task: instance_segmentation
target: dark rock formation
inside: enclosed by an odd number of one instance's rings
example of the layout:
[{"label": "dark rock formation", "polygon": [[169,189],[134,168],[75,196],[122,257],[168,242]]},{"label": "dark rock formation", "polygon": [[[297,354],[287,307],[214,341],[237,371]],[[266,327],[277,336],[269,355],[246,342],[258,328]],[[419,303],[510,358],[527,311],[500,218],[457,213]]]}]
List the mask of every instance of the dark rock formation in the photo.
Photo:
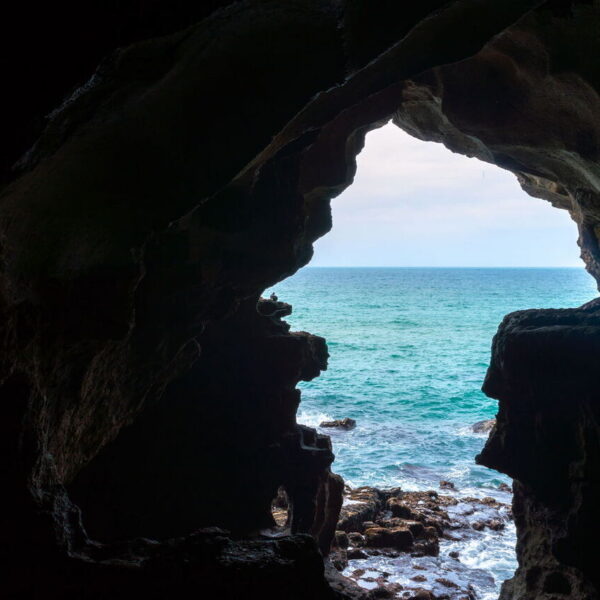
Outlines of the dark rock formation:
[{"label": "dark rock formation", "polygon": [[381,527],[370,527],[365,530],[365,534],[366,544],[371,547],[378,548],[392,548],[402,551],[406,551],[412,549],[414,542],[414,537],[410,530],[406,527],[399,526],[387,528]]},{"label": "dark rock formation", "polygon": [[346,417],[347,418],[332,420],[334,421],[325,421],[320,423],[319,427],[324,428],[333,428],[346,430],[350,430],[356,428],[356,421],[353,419]]},{"label": "dark rock formation", "polygon": [[[309,262],[313,242],[331,228],[329,200],[351,183],[365,133],[390,119],[420,138],[442,141],[451,149],[495,163],[516,173],[525,190],[569,211],[578,223],[583,257],[591,273],[600,278],[599,137],[598,4],[584,1],[486,0],[427,1],[418,3],[312,0],[183,3],[158,1],[103,3],[87,30],[69,25],[64,13],[81,21],[81,9],[52,6],[16,24],[4,84],[6,135],[1,161],[3,187],[0,193],[0,378],[3,497],[1,562],[7,598],[176,598],[196,596],[280,598],[350,597],[355,591],[324,567],[321,558],[334,534],[343,483],[328,470],[333,456],[327,438],[296,424],[297,381],[315,377],[324,366],[324,341],[307,333],[290,333],[280,319],[290,308],[274,299],[255,305],[263,290]],[[514,476],[521,568],[511,588],[519,595],[597,593],[597,581],[583,548],[596,535],[589,503],[595,501],[597,475],[593,361],[597,336],[591,307],[548,323],[498,337],[490,379],[486,389],[502,399],[498,427],[482,459]],[[255,537],[273,524],[271,501],[282,484],[290,498],[292,535],[276,540]],[[545,338],[536,356],[527,354],[532,340]],[[19,48],[36,42],[33,62]],[[556,459],[554,486],[544,479]],[[91,66],[107,55],[93,76]]]},{"label": "dark rock formation", "polygon": [[339,518],[338,529],[347,532],[363,532],[363,523],[367,521],[373,521],[385,505],[385,501],[389,496],[377,488],[366,486],[348,490],[345,505],[342,507]]},{"label": "dark rock formation", "polygon": [[473,424],[471,428],[473,432],[478,433],[487,433],[492,430],[496,423],[496,418],[484,420]]},{"label": "dark rock formation", "polygon": [[600,375],[595,358],[600,346],[600,306],[594,302],[579,309],[565,310],[535,310],[516,312],[505,318],[494,340],[492,361],[484,386],[487,394],[500,400],[497,427],[478,458],[479,462],[502,471],[514,478],[514,515],[519,537],[517,548],[519,567],[514,578],[504,585],[502,598],[534,596],[544,593],[566,595],[580,598],[595,597],[600,581],[593,541],[600,533],[597,507],[600,500],[600,449],[598,434],[600,411],[597,396]]},{"label": "dark rock formation", "polygon": [[[232,316],[207,327],[198,339],[203,356],[186,375],[167,387],[160,401],[149,407],[134,424],[123,429],[111,445],[106,446],[68,486],[71,496],[83,511],[83,523],[88,533],[98,540],[107,541],[143,536],[159,539],[183,535],[197,527],[216,525],[240,534],[273,527],[271,502],[282,485],[288,497],[292,531],[308,532],[313,527],[324,527],[330,510],[335,524],[341,501],[341,484],[332,483],[328,468],[333,459],[329,439],[295,423],[295,414],[299,402],[298,381],[313,379],[327,365],[327,349],[323,339],[306,333],[290,333],[287,324],[267,314],[264,308],[271,300],[260,300],[249,299]],[[334,532],[329,530],[322,546],[326,550]],[[325,498],[317,506],[315,499],[321,487]]]},{"label": "dark rock formation", "polygon": [[441,480],[439,483],[440,488],[442,489],[455,490],[456,488],[454,483],[446,480]]}]

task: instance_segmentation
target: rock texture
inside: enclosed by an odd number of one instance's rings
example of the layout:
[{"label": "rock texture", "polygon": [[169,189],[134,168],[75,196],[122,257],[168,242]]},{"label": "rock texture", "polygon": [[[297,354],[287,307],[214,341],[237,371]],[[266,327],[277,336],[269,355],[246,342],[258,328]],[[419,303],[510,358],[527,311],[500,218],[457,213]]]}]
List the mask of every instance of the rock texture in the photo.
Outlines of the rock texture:
[{"label": "rock texture", "polygon": [[519,567],[514,578],[503,585],[502,598],[530,597],[548,593],[578,597],[595,597],[600,583],[593,540],[600,534],[600,524],[596,512],[600,496],[600,450],[598,430],[600,416],[597,395],[599,373],[595,359],[600,339],[600,304],[595,301],[579,309],[565,310],[533,310],[514,313],[505,318],[494,340],[492,362],[484,386],[485,393],[501,400],[497,427],[478,460],[482,463],[507,473],[514,478],[514,514],[519,534],[517,550]]},{"label": "rock texture", "polygon": [[325,421],[320,423],[319,427],[324,428],[332,428],[346,430],[350,430],[356,428],[356,420],[346,417],[342,419],[338,419],[331,421]]},{"label": "rock texture", "polygon": [[496,419],[495,418],[489,419],[477,422],[472,425],[471,430],[475,433],[488,433],[492,430],[496,423]]},{"label": "rock texture", "polygon": [[440,494],[436,491],[410,492],[398,488],[384,489],[362,487],[354,489],[346,489],[345,496],[331,555],[334,566],[363,587],[369,589],[375,584],[391,598],[409,598],[425,592],[429,598],[444,598],[448,600],[474,599],[494,588],[489,574],[477,569],[468,573],[460,557],[462,550],[467,555],[471,553],[473,545],[481,542],[481,537],[491,530],[500,536],[511,518],[510,506],[502,501],[511,497],[505,494],[500,498],[463,496],[453,488],[453,496]]},{"label": "rock texture", "polygon": [[[257,302],[262,291],[310,261],[313,242],[331,228],[329,200],[351,183],[366,132],[391,119],[411,133],[513,170],[526,190],[570,211],[578,224],[583,257],[591,273],[600,278],[599,124],[597,3],[580,1],[466,0],[406,3],[318,0],[208,2],[198,9],[159,1],[104,3],[83,42],[54,4],[51,17],[35,16],[46,31],[16,27],[8,72],[0,202],[0,419],[4,481],[0,560],[8,575],[2,582],[8,597],[129,597],[176,598],[198,593],[224,597],[289,597],[336,597],[354,594],[344,581],[328,585],[320,558],[333,536],[343,483],[328,470],[333,457],[327,438],[295,424],[298,380],[313,378],[324,367],[325,347],[320,337],[289,332],[279,320],[290,309],[275,301]],[[584,489],[595,489],[595,463],[590,459],[583,470],[558,468],[559,508],[526,462],[516,477],[521,571],[539,573],[528,594],[560,593],[564,569],[579,569],[570,589],[597,592],[589,565],[569,543],[589,541]],[[580,337],[576,317],[561,326],[571,343],[554,347],[582,358],[580,363],[554,356],[575,400],[563,408],[568,416],[558,438],[566,453],[593,436],[592,397],[583,365],[590,366],[594,335]],[[540,514],[565,515],[565,505],[576,533],[564,543],[546,542],[537,552],[523,550]],[[270,505],[281,484],[293,504],[290,537],[276,541],[255,536],[273,525]],[[516,474],[511,447],[496,443],[483,460]],[[493,439],[502,440],[530,417],[518,408],[506,424],[501,416]],[[537,431],[523,445],[536,457],[545,435]],[[37,37],[32,71],[21,44]],[[560,539],[560,525],[547,520],[545,540]],[[586,442],[585,456],[593,456],[594,442]],[[87,69],[106,54],[94,75]],[[545,374],[522,375],[525,383]]]},{"label": "rock texture", "polygon": [[[98,540],[111,541],[141,536],[160,539],[183,535],[199,527],[216,525],[241,534],[272,527],[271,503],[281,485],[287,493],[292,513],[291,530],[307,532],[319,522],[328,520],[328,502],[334,502],[332,518],[335,522],[341,501],[341,486],[328,471],[333,458],[330,439],[294,422],[300,396],[295,387],[300,380],[309,381],[326,368],[328,355],[324,339],[307,333],[290,333],[288,324],[268,313],[291,313],[291,307],[285,303],[251,298],[232,316],[206,328],[198,338],[203,355],[185,375],[167,387],[161,399],[146,410],[134,424],[123,429],[111,445],[106,446],[68,486],[71,496],[83,511],[83,523],[88,533]],[[315,499],[323,486],[325,497],[321,505],[316,506]],[[331,540],[331,531],[322,546],[326,549]]]}]

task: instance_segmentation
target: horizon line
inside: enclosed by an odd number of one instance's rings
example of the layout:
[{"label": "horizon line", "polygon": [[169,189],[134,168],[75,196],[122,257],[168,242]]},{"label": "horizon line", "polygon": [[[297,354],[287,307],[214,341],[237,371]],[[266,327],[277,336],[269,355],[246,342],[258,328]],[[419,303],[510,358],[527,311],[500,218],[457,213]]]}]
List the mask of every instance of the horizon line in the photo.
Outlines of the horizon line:
[{"label": "horizon line", "polygon": [[463,265],[314,265],[308,264],[301,268],[371,268],[375,269],[390,268],[438,269],[447,269],[451,268],[462,269],[585,269],[585,265],[494,265],[479,265],[475,266]]}]

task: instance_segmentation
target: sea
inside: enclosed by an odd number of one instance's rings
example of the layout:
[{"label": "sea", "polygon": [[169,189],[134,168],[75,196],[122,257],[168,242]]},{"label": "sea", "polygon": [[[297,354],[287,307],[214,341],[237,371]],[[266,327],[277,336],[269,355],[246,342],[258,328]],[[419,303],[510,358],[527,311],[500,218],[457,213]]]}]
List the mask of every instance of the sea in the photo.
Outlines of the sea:
[{"label": "sea", "polygon": [[[293,306],[293,314],[286,319],[294,331],[308,331],[326,338],[330,354],[328,369],[313,381],[300,383],[302,397],[297,422],[319,428],[320,422],[348,417],[357,420],[356,428],[349,431],[320,429],[331,436],[336,457],[332,468],[351,486],[401,487],[408,491],[438,489],[441,479],[454,483],[457,496],[493,497],[510,504],[510,493],[498,489],[501,483],[511,484],[509,477],[476,464],[474,459],[485,443],[487,435],[474,433],[471,425],[495,416],[498,404],[480,391],[489,362],[492,338],[505,314],[521,309],[576,307],[598,296],[595,282],[583,268],[377,268],[308,267],[263,293],[266,297],[272,293]],[[516,567],[514,526],[511,522],[503,532],[486,532],[460,547],[460,579],[473,585],[479,597],[487,600],[496,597],[503,580],[511,577]],[[451,544],[441,548],[439,569],[446,570]],[[400,583],[403,564],[385,566],[397,570]]]}]

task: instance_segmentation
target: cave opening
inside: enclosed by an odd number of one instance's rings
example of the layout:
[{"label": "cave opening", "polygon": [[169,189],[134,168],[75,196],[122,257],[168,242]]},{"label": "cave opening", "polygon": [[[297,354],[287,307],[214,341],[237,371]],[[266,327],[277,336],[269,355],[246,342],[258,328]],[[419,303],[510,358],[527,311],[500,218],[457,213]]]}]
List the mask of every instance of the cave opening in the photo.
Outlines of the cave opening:
[{"label": "cave opening", "polygon": [[[346,475],[352,491],[331,471],[333,438],[341,469],[346,449],[367,430],[372,401],[343,429],[298,424],[299,382],[303,382],[302,421],[320,387],[341,373],[335,364],[345,334],[366,338],[357,307],[316,285],[313,330],[329,336],[331,363],[323,379],[328,347],[320,335],[291,331],[284,320],[295,303],[294,327],[299,329],[307,306],[279,282],[309,263],[314,242],[330,230],[330,200],[350,184],[365,133],[389,119],[422,139],[441,141],[463,155],[476,156],[512,171],[528,193],[572,212],[587,270],[600,281],[600,74],[597,68],[599,6],[590,0],[425,2],[411,8],[399,2],[218,0],[219,11],[187,11],[181,2],[165,13],[161,2],[125,3],[107,17],[124,35],[75,36],[84,63],[69,66],[73,37],[65,36],[66,53],[31,36],[31,18],[13,29],[19,41],[9,59],[7,153],[3,153],[0,210],[0,310],[3,351],[0,369],[8,510],[3,511],[3,598],[172,599],[204,595],[221,598],[370,599],[409,594],[408,600],[433,600],[420,571],[403,590],[386,588],[375,569],[354,576],[373,590],[361,594],[324,559],[330,553],[335,566],[345,570],[344,560],[400,559],[400,546],[413,559],[433,560],[437,544],[458,565],[466,565],[467,550],[453,557],[435,524],[417,519],[423,509],[439,515],[441,498],[465,492],[471,470],[432,474],[424,492],[360,487],[359,473]],[[575,308],[524,310],[504,318],[493,343],[485,391],[499,401],[497,424],[480,455],[481,463],[512,477],[519,567],[500,595],[502,599],[597,598],[600,580],[594,546],[599,534],[600,409],[599,404],[600,301]],[[407,406],[404,432],[380,408],[372,418],[372,430],[407,448],[410,459],[385,463],[369,439],[360,450],[371,473],[427,479],[419,433],[440,441],[433,456],[450,462],[454,440],[484,442],[469,431],[448,441],[447,406],[424,423],[413,403]],[[461,413],[458,386],[483,377],[488,357],[479,361],[480,374],[456,378],[456,350],[471,351],[470,340],[452,335],[448,356],[436,356],[440,338],[466,307],[440,292],[441,276],[436,290],[424,294],[437,320],[429,344],[413,344],[432,364],[421,372],[409,368],[402,394],[417,380],[452,370],[456,379],[438,393],[462,427],[470,427],[473,414]],[[381,379],[362,381],[349,376],[343,382],[360,400],[387,393]],[[54,41],[73,26],[60,13],[43,26]],[[349,361],[351,367],[376,372],[373,346]],[[375,317],[381,300],[369,285],[359,308]],[[446,599],[458,584],[448,577],[435,577],[436,596]],[[532,269],[513,288],[532,304]],[[37,64],[56,84],[45,90],[29,68]],[[412,328],[413,315],[402,323],[382,322],[387,334]],[[441,240],[433,210],[423,239]],[[327,317],[347,313],[331,336],[326,332]],[[283,302],[258,298],[274,283]],[[117,43],[95,74],[84,70]],[[506,231],[503,256],[519,247]],[[278,518],[289,523],[289,536],[273,530]],[[485,334],[486,354],[501,313]],[[382,220],[375,231],[384,240],[389,223]],[[573,283],[561,280],[552,290],[570,291]],[[470,252],[477,259],[490,248],[487,243]],[[498,285],[491,281],[488,292],[499,302]],[[392,541],[399,557],[384,555]],[[509,229],[520,228],[520,210]],[[324,271],[329,285],[340,278]],[[564,304],[573,307],[593,294]]]},{"label": "cave opening", "polygon": [[[584,270],[577,248],[577,227],[566,212],[555,210],[548,202],[526,195],[511,172],[416,139],[390,123],[368,134],[364,149],[358,157],[355,182],[332,202],[333,231],[316,243],[312,264],[264,292],[292,305],[291,327],[323,335],[329,347],[329,369],[312,381],[302,382],[298,421],[331,436],[336,459],[331,469],[345,478],[344,502],[332,553],[333,565],[365,589],[384,588],[402,598],[424,590],[436,597],[493,599],[517,567],[510,477],[474,462],[495,423],[497,401],[481,391],[489,364],[492,338],[505,314],[533,307],[564,308],[582,305],[597,296],[594,280]],[[273,504],[278,525],[285,525],[280,497]],[[408,528],[412,535],[410,544],[400,538],[400,528]]]}]

